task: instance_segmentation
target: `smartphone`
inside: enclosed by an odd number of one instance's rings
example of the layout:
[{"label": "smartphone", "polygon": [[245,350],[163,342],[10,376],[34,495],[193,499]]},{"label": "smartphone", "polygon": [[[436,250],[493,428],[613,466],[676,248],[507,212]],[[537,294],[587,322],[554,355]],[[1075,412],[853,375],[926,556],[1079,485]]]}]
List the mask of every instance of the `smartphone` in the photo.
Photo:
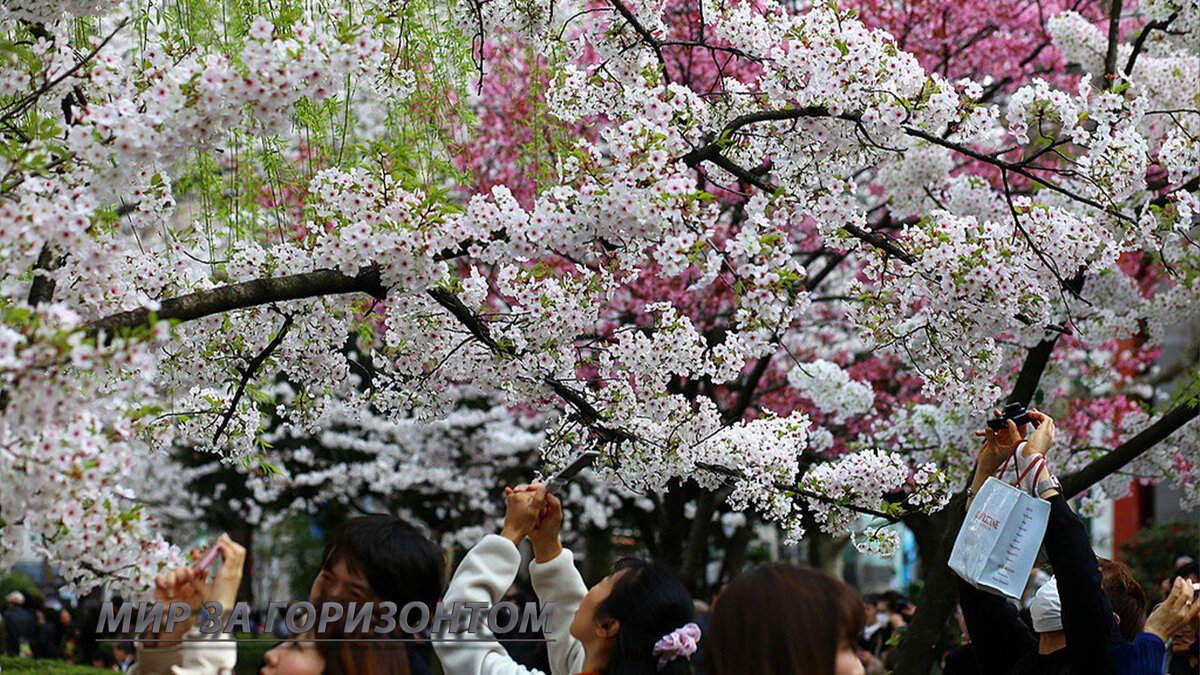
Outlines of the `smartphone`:
[{"label": "smartphone", "polygon": [[193,570],[199,574],[203,574],[213,563],[221,555],[221,551],[218,545],[214,544],[210,550],[203,555],[193,566]]},{"label": "smartphone", "polygon": [[548,494],[555,494],[575,476],[583,470],[591,465],[600,454],[598,450],[589,450],[582,453],[567,466],[555,474],[547,481],[546,486]]}]

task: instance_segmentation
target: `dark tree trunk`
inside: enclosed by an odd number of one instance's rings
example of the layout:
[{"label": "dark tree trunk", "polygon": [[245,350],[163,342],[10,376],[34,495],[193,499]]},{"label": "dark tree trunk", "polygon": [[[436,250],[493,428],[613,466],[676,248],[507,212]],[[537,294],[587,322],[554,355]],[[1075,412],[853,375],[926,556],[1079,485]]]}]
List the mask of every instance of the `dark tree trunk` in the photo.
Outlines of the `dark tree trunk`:
[{"label": "dark tree trunk", "polygon": [[747,551],[751,536],[754,521],[751,514],[747,513],[747,522],[736,530],[726,546],[724,558],[718,582],[727,582],[741,573],[747,561]]},{"label": "dark tree trunk", "polygon": [[948,559],[962,521],[962,510],[966,495],[960,494],[954,497],[946,508],[931,516],[919,515],[906,518],[905,523],[916,536],[921,566],[923,587],[916,610],[898,647],[893,675],[929,675],[933,666],[939,660],[945,626],[957,603],[957,583],[955,575],[948,566]]},{"label": "dark tree trunk", "polygon": [[713,533],[713,516],[717,507],[725,498],[725,491],[717,493],[702,490],[698,498],[695,516],[691,523],[685,548],[679,570],[679,576],[695,597],[700,598],[705,597],[706,580],[705,573],[710,557],[709,541]]}]

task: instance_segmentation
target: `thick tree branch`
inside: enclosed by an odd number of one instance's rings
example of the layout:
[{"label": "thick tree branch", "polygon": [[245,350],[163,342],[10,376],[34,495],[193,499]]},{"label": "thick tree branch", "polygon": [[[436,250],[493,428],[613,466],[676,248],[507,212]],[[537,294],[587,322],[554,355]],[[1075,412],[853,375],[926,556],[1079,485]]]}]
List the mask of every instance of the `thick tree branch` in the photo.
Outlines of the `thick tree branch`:
[{"label": "thick tree branch", "polygon": [[61,265],[61,258],[54,255],[49,241],[43,245],[33,269],[33,277],[28,298],[28,302],[32,307],[52,300],[56,285],[51,273]]},{"label": "thick tree branch", "polygon": [[486,325],[455,295],[450,291],[444,288],[433,288],[427,292],[436,302],[452,314],[478,340],[491,351],[502,356],[517,356],[511,346],[499,344],[491,335]]},{"label": "thick tree branch", "polygon": [[1008,400],[1010,402],[1018,402],[1027,407],[1037,391],[1038,384],[1057,342],[1060,335],[1056,334],[1030,349],[1023,364]]},{"label": "thick tree branch", "polygon": [[1200,414],[1200,404],[1193,402],[1176,406],[1148,428],[1085,467],[1062,478],[1063,491],[1068,497],[1072,497],[1089,488],[1101,480],[1119,470],[1195,418]]},{"label": "thick tree branch", "polygon": [[224,286],[162,301],[160,308],[156,311],[141,309],[120,313],[91,322],[84,327],[90,337],[104,334],[109,336],[149,325],[152,316],[159,320],[189,321],[238,309],[266,304],[320,296],[350,293],[365,293],[377,299],[385,299],[387,290],[382,286],[378,267],[364,267],[356,276],[349,276],[335,270],[320,270],[291,276],[257,280]]},{"label": "thick tree branch", "polygon": [[1120,38],[1119,30],[1121,14],[1123,7],[1123,0],[1111,0],[1107,40],[1107,47],[1105,61],[1105,76],[1101,85],[1103,90],[1110,90],[1115,82],[1117,70],[1117,61]]},{"label": "thick tree branch", "polygon": [[732,424],[741,419],[752,402],[759,384],[770,363],[772,354],[759,358],[747,376],[743,385],[740,389],[736,400],[733,406],[723,414],[723,420],[726,425]]},{"label": "thick tree branch", "polygon": [[[787,121],[810,117],[832,117],[830,111],[824,106],[809,106],[804,108],[758,111],[742,115],[727,123],[716,141],[700,148],[691,151],[680,158],[688,166],[693,168],[703,161],[710,160],[727,145],[730,134],[752,124],[767,121]],[[848,121],[858,121],[861,116],[855,112],[837,116]]]},{"label": "thick tree branch", "polygon": [[1178,12],[1175,12],[1166,19],[1159,21],[1152,21],[1146,24],[1135,39],[1131,52],[1124,69],[1125,76],[1131,75],[1138,57],[1143,50],[1146,41],[1150,33],[1156,30],[1165,30],[1178,16]]}]

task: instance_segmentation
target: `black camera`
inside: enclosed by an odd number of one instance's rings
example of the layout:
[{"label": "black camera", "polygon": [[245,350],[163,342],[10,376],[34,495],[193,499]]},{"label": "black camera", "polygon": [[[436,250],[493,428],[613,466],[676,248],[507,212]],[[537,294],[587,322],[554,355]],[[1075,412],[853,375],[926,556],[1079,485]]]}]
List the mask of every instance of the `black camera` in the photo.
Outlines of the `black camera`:
[{"label": "black camera", "polygon": [[986,423],[992,429],[998,431],[1007,429],[1007,420],[1013,420],[1018,426],[1022,425],[1029,424],[1031,420],[1024,405],[1018,402],[1010,402],[1005,407],[1003,413],[1003,417],[990,419]]}]

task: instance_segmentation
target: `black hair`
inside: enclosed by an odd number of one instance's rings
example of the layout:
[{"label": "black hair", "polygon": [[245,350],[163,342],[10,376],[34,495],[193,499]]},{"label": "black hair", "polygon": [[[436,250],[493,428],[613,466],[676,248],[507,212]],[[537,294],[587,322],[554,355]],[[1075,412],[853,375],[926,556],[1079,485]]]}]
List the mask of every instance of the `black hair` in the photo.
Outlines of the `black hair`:
[{"label": "black hair", "polygon": [[614,567],[614,574],[625,571],[615,579],[609,596],[596,607],[596,618],[611,618],[620,622],[617,638],[605,675],[686,675],[690,673],[689,658],[679,657],[666,663],[662,670],[658,668],[658,656],[653,655],[654,645],[662,638],[691,621],[693,617],[693,603],[687,588],[669,571],[659,564],[635,559],[624,559]]},{"label": "black hair", "polygon": [[1178,567],[1172,575],[1172,585],[1174,584],[1174,580],[1178,578],[1196,577],[1200,579],[1200,562],[1192,561]]},{"label": "black hair", "polygon": [[327,569],[344,559],[351,568],[360,571],[376,595],[401,607],[411,602],[422,602],[432,611],[443,591],[445,576],[445,560],[440,548],[409,523],[397,517],[383,514],[373,514],[353,518],[336,529],[326,544],[322,558],[321,569]]}]

